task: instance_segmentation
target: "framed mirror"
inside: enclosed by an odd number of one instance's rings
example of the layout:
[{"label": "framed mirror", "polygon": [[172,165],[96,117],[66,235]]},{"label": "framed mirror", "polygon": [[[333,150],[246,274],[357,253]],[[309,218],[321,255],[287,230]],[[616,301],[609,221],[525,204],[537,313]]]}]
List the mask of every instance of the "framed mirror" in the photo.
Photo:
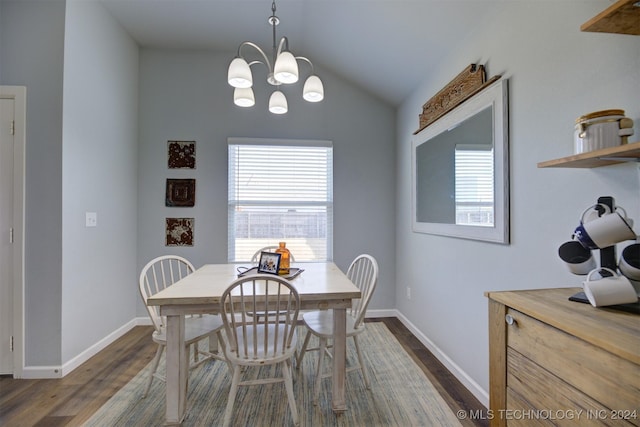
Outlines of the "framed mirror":
[{"label": "framed mirror", "polygon": [[508,136],[508,87],[506,79],[501,79],[488,86],[414,136],[412,143],[412,227],[415,232],[509,244],[509,171]]}]

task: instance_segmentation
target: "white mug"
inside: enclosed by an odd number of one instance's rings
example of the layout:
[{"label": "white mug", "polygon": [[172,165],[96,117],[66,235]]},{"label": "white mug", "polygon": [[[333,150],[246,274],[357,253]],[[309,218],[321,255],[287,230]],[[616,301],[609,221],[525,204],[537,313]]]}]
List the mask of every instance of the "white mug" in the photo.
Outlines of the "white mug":
[{"label": "white mug", "polygon": [[[587,276],[587,278],[583,283],[583,289],[588,299],[592,306],[597,307],[630,303],[634,303],[638,301],[638,297],[634,288],[626,277],[617,275],[613,270],[606,268],[592,270]],[[597,280],[591,280],[592,275],[602,270],[605,270],[611,273],[612,277],[604,277]]]},{"label": "white mug", "polygon": [[634,289],[638,297],[639,299],[640,297],[640,281],[635,281],[630,279],[630,282]]},{"label": "white mug", "polygon": [[[585,248],[594,249],[600,249],[615,245],[616,243],[637,238],[633,229],[633,220],[627,217],[623,208],[618,207],[613,213],[607,214],[587,222],[583,222],[574,230],[574,236]],[[619,210],[624,211],[624,217],[620,214]]]},{"label": "white mug", "polygon": [[577,275],[586,275],[592,270],[596,268],[596,262],[590,250],[582,246],[580,242],[574,240],[563,243],[559,248],[558,253],[559,257],[563,260],[571,272]]},{"label": "white mug", "polygon": [[622,274],[631,280],[640,281],[640,243],[635,243],[628,246],[622,251],[619,262],[618,268]]}]

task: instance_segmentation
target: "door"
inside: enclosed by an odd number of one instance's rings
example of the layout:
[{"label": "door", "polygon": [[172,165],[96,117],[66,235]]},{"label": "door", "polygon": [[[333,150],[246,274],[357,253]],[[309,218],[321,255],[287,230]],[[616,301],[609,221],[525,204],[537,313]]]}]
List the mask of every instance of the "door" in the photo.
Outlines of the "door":
[{"label": "door", "polygon": [[13,312],[12,308],[13,294],[13,277],[12,273],[13,257],[11,233],[12,233],[13,199],[13,150],[14,140],[13,135],[14,111],[14,99],[0,98],[0,240],[0,374],[13,374],[13,358],[11,345],[13,329]]},{"label": "door", "polygon": [[27,88],[14,86],[0,86],[0,374],[12,374],[16,377],[22,377],[23,358],[22,343],[23,316],[24,266],[24,170],[26,111],[25,105]]}]

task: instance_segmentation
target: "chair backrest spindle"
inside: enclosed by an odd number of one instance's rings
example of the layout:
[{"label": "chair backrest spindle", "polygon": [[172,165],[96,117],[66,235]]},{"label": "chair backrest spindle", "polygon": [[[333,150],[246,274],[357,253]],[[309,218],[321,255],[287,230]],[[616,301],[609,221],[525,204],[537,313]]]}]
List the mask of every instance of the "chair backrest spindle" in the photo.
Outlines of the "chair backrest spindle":
[{"label": "chair backrest spindle", "polygon": [[[299,311],[299,296],[292,284],[282,277],[266,274],[240,278],[233,282],[222,296],[220,309],[230,342],[229,346],[232,354],[236,357],[245,361],[253,361],[258,364],[260,360],[282,357],[290,347],[295,329],[295,325]],[[257,312],[275,313],[271,316],[255,316]]]}]

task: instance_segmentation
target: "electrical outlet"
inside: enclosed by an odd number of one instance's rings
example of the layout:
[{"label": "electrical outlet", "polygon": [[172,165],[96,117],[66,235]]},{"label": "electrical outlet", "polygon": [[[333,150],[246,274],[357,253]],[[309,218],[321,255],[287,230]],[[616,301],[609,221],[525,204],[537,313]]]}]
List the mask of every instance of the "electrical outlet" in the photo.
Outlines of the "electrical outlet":
[{"label": "electrical outlet", "polygon": [[411,299],[411,289],[412,288],[408,287],[406,289],[406,297],[407,299]]},{"label": "electrical outlet", "polygon": [[85,227],[96,227],[97,225],[97,213],[95,212],[86,212],[85,215]]}]

